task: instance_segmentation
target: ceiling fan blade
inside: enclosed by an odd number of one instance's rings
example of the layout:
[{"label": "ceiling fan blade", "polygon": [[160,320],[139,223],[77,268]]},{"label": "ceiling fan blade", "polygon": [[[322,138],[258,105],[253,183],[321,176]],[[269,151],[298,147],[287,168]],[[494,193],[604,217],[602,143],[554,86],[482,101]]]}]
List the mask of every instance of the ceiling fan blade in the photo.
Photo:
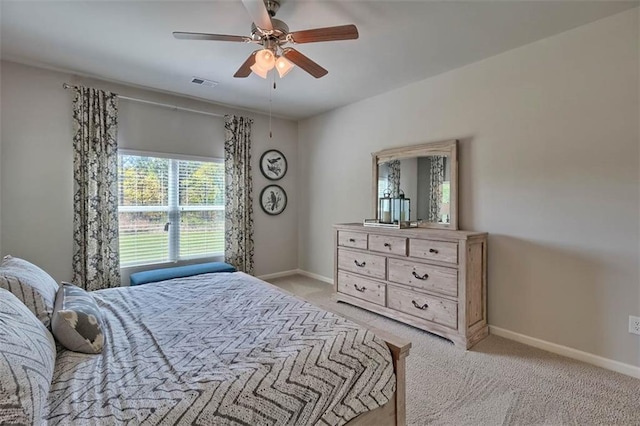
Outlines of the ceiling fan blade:
[{"label": "ceiling fan blade", "polygon": [[316,78],[320,78],[326,75],[328,71],[315,62],[310,59],[298,51],[292,48],[285,48],[282,53],[284,57],[296,65]]},{"label": "ceiling fan blade", "polygon": [[177,39],[186,40],[208,40],[219,41],[242,42],[248,42],[251,40],[249,37],[243,36],[228,35],[216,34],[199,33],[191,32],[173,32],[173,36]]},{"label": "ceiling fan blade", "polygon": [[255,61],[255,56],[258,51],[257,49],[256,51],[252,52],[245,62],[243,63],[234,75],[235,78],[244,78],[248,77],[251,73],[252,71],[250,67],[254,65]]},{"label": "ceiling fan blade", "polygon": [[299,44],[304,43],[319,42],[358,39],[359,35],[356,25],[351,24],[349,25],[321,28],[292,32],[290,35],[294,42]]},{"label": "ceiling fan blade", "polygon": [[272,30],[273,28],[271,18],[263,0],[242,0],[242,2],[249,14],[255,25],[259,28],[263,30]]}]

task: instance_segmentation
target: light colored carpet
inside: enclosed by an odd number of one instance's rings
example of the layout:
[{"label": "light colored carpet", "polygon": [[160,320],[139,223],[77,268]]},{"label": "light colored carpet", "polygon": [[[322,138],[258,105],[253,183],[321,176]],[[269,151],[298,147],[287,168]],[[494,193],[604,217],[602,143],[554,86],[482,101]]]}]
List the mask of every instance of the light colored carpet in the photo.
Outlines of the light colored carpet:
[{"label": "light colored carpet", "polygon": [[274,284],[311,302],[315,301],[332,306],[334,310],[395,334],[412,342],[411,352],[407,360],[407,417],[409,425],[640,425],[640,380],[547,352],[496,336],[490,336],[467,351],[454,347],[451,342],[428,333],[355,307],[331,300],[333,287],[320,281],[297,275],[269,281]]}]

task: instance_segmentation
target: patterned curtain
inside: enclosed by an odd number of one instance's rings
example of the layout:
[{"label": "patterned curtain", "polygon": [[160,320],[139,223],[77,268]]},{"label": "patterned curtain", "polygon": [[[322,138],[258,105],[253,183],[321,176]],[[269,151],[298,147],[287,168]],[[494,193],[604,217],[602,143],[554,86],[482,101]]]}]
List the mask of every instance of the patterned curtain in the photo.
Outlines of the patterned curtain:
[{"label": "patterned curtain", "polygon": [[391,194],[391,197],[396,198],[399,196],[400,190],[400,166],[401,164],[399,160],[393,160],[388,162],[389,167],[388,184],[388,189]]},{"label": "patterned curtain", "polygon": [[251,155],[251,127],[253,120],[228,114],[225,118],[225,261],[240,270],[252,275],[254,270],[253,212]]},{"label": "patterned curtain", "polygon": [[442,187],[445,176],[444,156],[430,156],[430,183],[428,221],[431,222],[439,222],[442,202]]},{"label": "patterned curtain", "polygon": [[79,86],[75,91],[73,106],[73,117],[74,133],[73,142],[74,158],[74,233],[73,282],[86,290],[94,290],[121,286],[119,256],[118,221],[117,136],[117,98],[116,94]]}]

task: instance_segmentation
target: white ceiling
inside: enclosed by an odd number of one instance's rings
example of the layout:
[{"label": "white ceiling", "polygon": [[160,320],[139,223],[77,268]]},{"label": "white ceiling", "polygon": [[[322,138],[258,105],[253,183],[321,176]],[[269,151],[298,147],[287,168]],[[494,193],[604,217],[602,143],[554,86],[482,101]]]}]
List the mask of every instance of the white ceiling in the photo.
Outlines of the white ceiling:
[{"label": "white ceiling", "polygon": [[[396,1],[317,1],[283,0],[277,17],[288,24],[291,31],[353,23],[359,28],[359,40],[297,45],[297,49],[330,71],[326,77],[316,80],[297,67],[279,82],[273,95],[273,114],[299,119],[406,85],[637,6],[637,1]],[[194,2],[188,1],[0,1],[0,28],[1,54],[3,59],[71,71],[78,74],[142,86],[255,110],[268,111],[270,83],[253,74],[245,79],[233,79],[233,74],[256,46],[241,43],[175,40],[171,31],[184,31],[249,35],[251,21],[240,0]],[[197,86],[189,82],[195,76],[220,82],[215,88]]]}]

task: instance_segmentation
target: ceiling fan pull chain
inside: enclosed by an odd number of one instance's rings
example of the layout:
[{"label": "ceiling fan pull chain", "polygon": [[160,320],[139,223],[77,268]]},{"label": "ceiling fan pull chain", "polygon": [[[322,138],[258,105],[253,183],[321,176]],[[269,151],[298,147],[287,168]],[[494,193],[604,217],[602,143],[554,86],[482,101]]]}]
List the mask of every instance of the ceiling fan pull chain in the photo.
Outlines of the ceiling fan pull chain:
[{"label": "ceiling fan pull chain", "polygon": [[[272,137],[272,91],[270,87],[269,89],[269,134],[270,140]],[[272,73],[273,77],[273,88],[275,91],[275,84],[276,86],[275,79],[275,73]]]}]

